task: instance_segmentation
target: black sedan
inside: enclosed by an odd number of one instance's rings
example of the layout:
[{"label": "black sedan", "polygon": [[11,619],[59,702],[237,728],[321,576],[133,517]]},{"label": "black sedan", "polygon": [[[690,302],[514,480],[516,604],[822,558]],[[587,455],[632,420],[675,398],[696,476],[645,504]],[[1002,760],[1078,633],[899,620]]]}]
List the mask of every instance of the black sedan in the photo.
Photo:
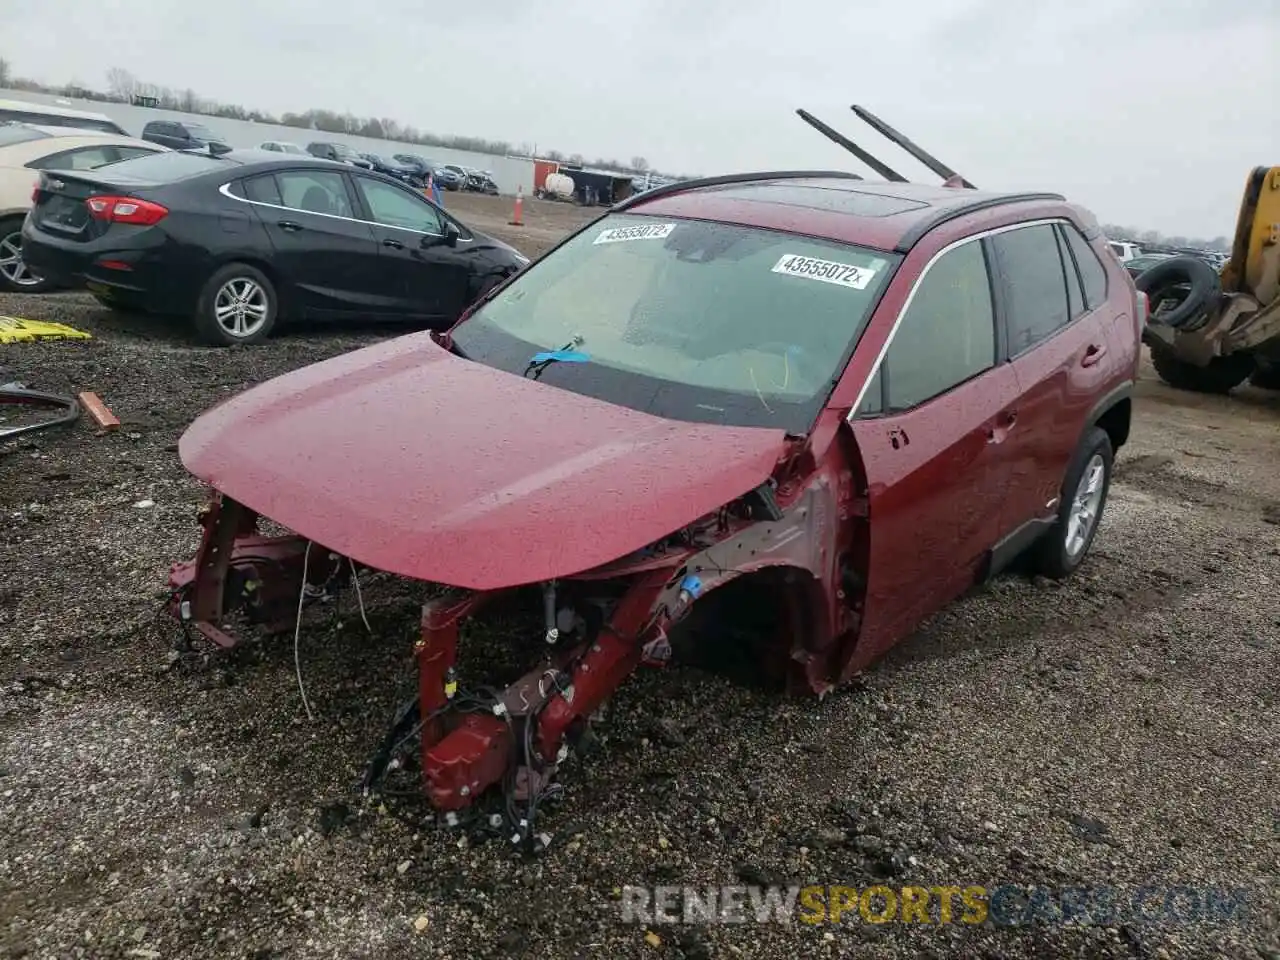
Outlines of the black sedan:
[{"label": "black sedan", "polygon": [[425,183],[425,179],[419,177],[415,169],[402,163],[371,153],[363,153],[359,155],[371,164],[371,169],[409,184],[420,189]]},{"label": "black sedan", "polygon": [[1135,257],[1123,263],[1125,270],[1135,279],[1146,270],[1163,261],[1172,258],[1171,254],[1158,254],[1143,254]]},{"label": "black sedan", "polygon": [[85,286],[104,306],[191,317],[202,339],[215,344],[251,343],[265,339],[279,319],[408,318],[436,328],[447,327],[474,300],[530,262],[512,247],[468,228],[416,191],[389,177],[324,160],[236,150],[225,154],[161,153],[90,170],[42,172],[22,234],[24,259],[39,274]]}]

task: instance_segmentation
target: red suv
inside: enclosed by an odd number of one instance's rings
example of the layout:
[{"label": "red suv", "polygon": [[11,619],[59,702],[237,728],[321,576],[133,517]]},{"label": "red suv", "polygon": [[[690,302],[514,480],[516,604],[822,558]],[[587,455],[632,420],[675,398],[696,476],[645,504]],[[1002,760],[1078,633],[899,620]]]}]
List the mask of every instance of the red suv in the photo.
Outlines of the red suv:
[{"label": "red suv", "polygon": [[[725,177],[664,186],[613,208],[476,304],[447,334],[410,334],[293,372],[230,399],[198,419],[179,444],[185,466],[213,487],[200,554],[172,571],[175,614],[219,645],[234,644],[224,622],[234,612],[293,631],[303,600],[349,584],[365,566],[445,586],[425,607],[418,644],[419,694],[387,741],[398,745],[418,730],[426,792],[440,810],[457,811],[499,781],[533,806],[593,713],[639,663],[664,664],[692,621],[708,628],[745,610],[771,674],[820,694],[851,678],[940,607],[1024,554],[1048,577],[1068,575],[1084,560],[1101,518],[1115,453],[1129,433],[1142,310],[1140,297],[1088,213],[1056,196],[866,182],[845,173],[779,173]],[[529,671],[503,691],[483,689],[458,666],[459,624],[509,603],[528,613]],[[297,532],[292,538],[258,534],[259,515]],[[390,759],[384,749],[370,769],[374,779]]]}]

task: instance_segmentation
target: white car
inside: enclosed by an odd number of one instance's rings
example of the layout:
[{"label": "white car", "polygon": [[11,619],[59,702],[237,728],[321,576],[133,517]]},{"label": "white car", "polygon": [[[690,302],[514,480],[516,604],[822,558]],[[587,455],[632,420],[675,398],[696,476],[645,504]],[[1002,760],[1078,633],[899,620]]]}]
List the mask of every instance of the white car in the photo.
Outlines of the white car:
[{"label": "white car", "polygon": [[285,141],[265,141],[259,145],[259,149],[271,152],[285,153],[299,155],[308,155],[306,150],[298,144]]},{"label": "white car", "polygon": [[1139,246],[1131,242],[1123,241],[1112,241],[1108,240],[1108,245],[1122,263],[1126,263],[1135,258],[1142,255],[1143,252]]},{"label": "white car", "polygon": [[26,269],[21,253],[21,229],[32,199],[33,186],[41,170],[85,170],[122,160],[168,150],[160,145],[126,136],[0,121],[0,292],[40,293],[52,286]]},{"label": "white car", "polygon": [[0,122],[9,121],[107,133],[127,138],[128,132],[109,117],[101,113],[74,109],[31,101],[0,99]]}]

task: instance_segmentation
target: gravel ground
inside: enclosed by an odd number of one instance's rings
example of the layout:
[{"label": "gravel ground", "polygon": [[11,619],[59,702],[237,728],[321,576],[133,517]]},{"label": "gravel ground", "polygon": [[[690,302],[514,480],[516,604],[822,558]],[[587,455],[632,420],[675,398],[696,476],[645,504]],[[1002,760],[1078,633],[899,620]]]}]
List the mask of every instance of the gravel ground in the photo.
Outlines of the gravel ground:
[{"label": "gravel ground", "polygon": [[[424,825],[415,798],[367,809],[351,788],[398,702],[413,688],[409,654],[423,588],[388,579],[365,588],[372,637],[351,609],[306,620],[302,656],[316,721],[307,722],[298,697],[288,639],[249,641],[232,655],[170,656],[171,632],[156,619],[168,565],[194,552],[201,490],[180,468],[175,441],[192,418],[219,399],[279,373],[393,335],[396,330],[301,330],[251,350],[203,350],[157,321],[109,316],[82,294],[0,298],[0,313],[70,322],[95,334],[93,341],[0,347],[0,378],[54,391],[97,390],[125,423],[118,433],[98,436],[87,423],[0,446],[0,957],[117,958],[684,957],[1280,957],[1280,735],[1276,677],[1280,670],[1280,395],[1245,389],[1230,399],[1187,397],[1146,378],[1092,560],[1065,585],[1007,577],[947,609],[851,688],[821,702],[776,698],[688,668],[640,673],[617,694],[598,751],[565,769],[565,798],[544,816],[557,841],[537,860]],[[990,925],[728,925],[648,928],[620,922],[616,889],[627,884],[735,884],[763,879],[837,884],[1218,885],[1250,889],[1248,917],[1239,922],[1006,929]],[[536,254],[581,213],[529,202],[526,228],[506,228],[507,205],[467,199],[465,218]],[[477,659],[503,644],[497,633],[477,638]]]}]

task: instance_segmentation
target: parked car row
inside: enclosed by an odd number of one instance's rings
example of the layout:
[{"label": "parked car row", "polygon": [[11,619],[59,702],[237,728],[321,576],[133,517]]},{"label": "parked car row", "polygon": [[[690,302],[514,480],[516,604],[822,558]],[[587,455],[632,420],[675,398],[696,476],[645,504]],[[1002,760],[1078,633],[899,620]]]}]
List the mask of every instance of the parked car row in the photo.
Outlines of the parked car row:
[{"label": "parked car row", "polygon": [[468,305],[530,262],[510,246],[471,229],[403,181],[370,168],[283,151],[163,151],[145,142],[148,154],[101,165],[44,165],[33,193],[29,168],[24,175],[29,206],[16,245],[26,271],[48,284],[83,286],[106,307],[187,318],[206,342],[226,345],[261,341],[280,322],[293,319],[405,319],[440,328],[450,326]]}]

